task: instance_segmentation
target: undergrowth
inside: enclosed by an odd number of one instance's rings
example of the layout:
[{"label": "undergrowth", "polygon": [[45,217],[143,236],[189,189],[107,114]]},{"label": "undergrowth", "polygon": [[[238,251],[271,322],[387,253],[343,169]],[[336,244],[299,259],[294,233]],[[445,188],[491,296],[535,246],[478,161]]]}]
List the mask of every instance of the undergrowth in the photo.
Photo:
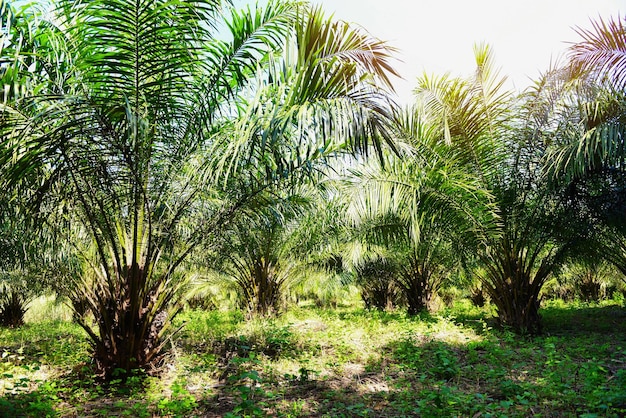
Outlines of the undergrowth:
[{"label": "undergrowth", "polygon": [[94,378],[90,360],[90,346],[81,329],[71,322],[38,320],[18,329],[0,329],[0,416],[51,417],[80,416],[179,417],[210,416],[349,417],[479,416],[506,417],[546,416],[617,417],[626,415],[626,312],[621,304],[566,303],[555,301],[543,307],[544,335],[528,338],[494,326],[492,307],[477,308],[461,302],[436,314],[411,317],[399,312],[376,312],[348,306],[331,310],[313,308],[294,308],[278,318],[248,321],[239,312],[187,311],[176,319],[184,328],[171,340],[170,355],[159,379],[141,373],[103,385]]}]

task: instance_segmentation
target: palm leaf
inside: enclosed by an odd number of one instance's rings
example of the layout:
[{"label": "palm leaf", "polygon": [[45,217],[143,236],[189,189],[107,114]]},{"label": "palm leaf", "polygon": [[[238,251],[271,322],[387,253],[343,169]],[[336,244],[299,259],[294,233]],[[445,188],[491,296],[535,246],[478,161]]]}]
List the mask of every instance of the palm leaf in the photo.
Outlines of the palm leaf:
[{"label": "palm leaf", "polygon": [[623,90],[626,86],[626,29],[623,19],[619,17],[606,20],[601,18],[591,22],[591,29],[586,29],[579,27],[575,29],[582,40],[571,46],[570,53],[570,58],[575,69],[591,73],[596,80],[608,79],[618,89]]}]

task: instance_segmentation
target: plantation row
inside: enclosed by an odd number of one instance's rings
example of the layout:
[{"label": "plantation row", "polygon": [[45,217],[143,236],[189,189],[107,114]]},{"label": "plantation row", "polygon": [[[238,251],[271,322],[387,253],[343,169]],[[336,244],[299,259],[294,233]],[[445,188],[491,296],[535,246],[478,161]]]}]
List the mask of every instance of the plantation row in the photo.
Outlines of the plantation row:
[{"label": "plantation row", "polygon": [[622,18],[595,22],[590,29],[580,29],[566,59],[522,92],[506,91],[488,45],[475,46],[476,72],[465,78],[425,75],[416,80],[415,103],[402,108],[395,103],[390,81],[395,76],[393,47],[351,24],[326,18],[322,10],[303,2],[274,0],[259,8],[239,10],[222,1],[155,0],[136,2],[121,0],[59,1],[21,6],[0,2],[2,104],[0,108],[0,319],[5,326],[20,327],[28,303],[41,294],[53,294],[68,303],[90,342],[94,376],[103,381],[126,380],[135,373],[162,374],[179,314],[185,304],[205,308],[237,307],[249,318],[274,316],[300,300],[314,300],[321,306],[337,305],[355,285],[367,309],[400,310],[412,317],[451,304],[455,291],[494,306],[498,324],[521,334],[541,334],[543,325],[539,311],[543,294],[574,300],[623,299],[626,268],[626,190],[624,133],[626,114],[626,34]]}]

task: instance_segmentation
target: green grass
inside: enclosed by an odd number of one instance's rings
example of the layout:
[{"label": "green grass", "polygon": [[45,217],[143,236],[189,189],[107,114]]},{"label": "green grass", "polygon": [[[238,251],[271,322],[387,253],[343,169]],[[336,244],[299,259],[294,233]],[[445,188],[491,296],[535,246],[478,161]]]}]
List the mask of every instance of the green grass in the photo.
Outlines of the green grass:
[{"label": "green grass", "polygon": [[541,310],[544,320],[544,335],[535,338],[523,337],[494,327],[492,308],[477,309],[464,302],[436,314],[410,318],[402,313],[369,312],[353,306],[331,310],[296,308],[273,320],[247,321],[237,312],[184,312],[176,320],[186,326],[172,340],[171,352],[161,378],[134,376],[125,384],[97,385],[90,372],[89,344],[80,328],[69,322],[36,320],[17,330],[0,329],[0,416],[62,417],[67,416],[191,417],[196,416],[364,417],[465,416],[498,417],[618,417],[626,415],[626,310],[620,304],[590,304],[550,302]]}]

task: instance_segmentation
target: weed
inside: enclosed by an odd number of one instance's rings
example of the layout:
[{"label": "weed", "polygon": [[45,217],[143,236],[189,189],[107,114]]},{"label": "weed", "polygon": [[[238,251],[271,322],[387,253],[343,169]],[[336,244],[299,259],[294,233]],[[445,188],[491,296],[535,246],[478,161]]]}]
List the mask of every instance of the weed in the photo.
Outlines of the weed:
[{"label": "weed", "polygon": [[267,395],[262,386],[263,380],[257,370],[252,369],[245,367],[251,365],[258,365],[259,361],[253,356],[249,358],[233,358],[232,361],[236,366],[237,372],[228,378],[230,385],[230,391],[238,398],[238,402],[231,413],[227,414],[226,417],[253,416],[263,416],[264,414],[262,407],[265,404],[259,400]]},{"label": "weed", "polygon": [[10,394],[0,399],[0,416],[7,417],[41,417],[50,418],[59,416],[55,409],[57,399],[39,391],[36,390],[31,392]]},{"label": "weed", "polygon": [[195,397],[189,393],[184,384],[180,381],[175,381],[171,387],[171,396],[168,398],[164,398],[159,401],[157,405],[158,410],[166,415],[170,415],[174,417],[183,417],[190,413],[193,409],[197,407],[197,402]]},{"label": "weed", "polygon": [[172,341],[174,354],[167,359],[164,378],[146,377],[139,373],[123,376],[107,385],[97,384],[89,363],[89,348],[82,330],[72,323],[59,321],[29,323],[23,328],[0,331],[0,416],[46,417],[69,416],[187,417],[198,416],[317,416],[340,417],[377,416],[596,416],[609,417],[626,416],[626,322],[623,308],[614,304],[548,303],[543,311],[545,335],[524,339],[509,332],[490,328],[490,306],[479,309],[467,304],[456,304],[439,315],[410,318],[401,313],[371,312],[349,306],[335,309],[299,308],[274,319],[245,322],[239,313],[194,311],[181,314],[187,326]]}]

